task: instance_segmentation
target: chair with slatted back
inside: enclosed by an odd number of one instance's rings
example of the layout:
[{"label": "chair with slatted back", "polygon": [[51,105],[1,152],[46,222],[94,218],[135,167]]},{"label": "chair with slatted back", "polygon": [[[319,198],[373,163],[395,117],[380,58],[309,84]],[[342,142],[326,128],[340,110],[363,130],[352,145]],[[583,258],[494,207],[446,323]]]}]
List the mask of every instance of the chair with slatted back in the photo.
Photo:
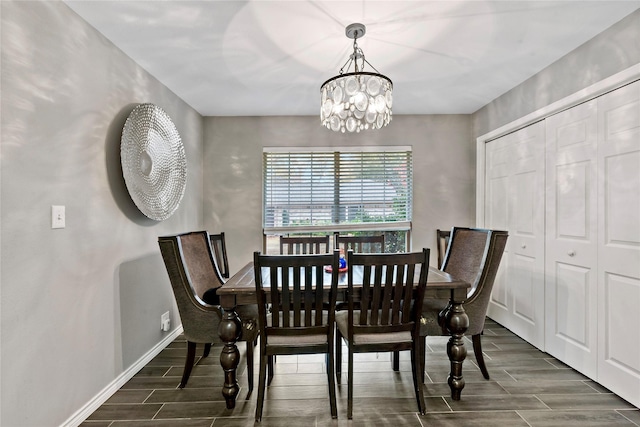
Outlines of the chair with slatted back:
[{"label": "chair with slatted back", "polygon": [[[385,252],[385,238],[384,234],[376,235],[361,235],[357,236],[341,235],[337,231],[334,235],[334,246],[341,251],[341,256],[346,256],[349,250],[351,250],[356,253],[381,253]],[[346,302],[339,302],[336,309],[341,310],[346,309],[347,305]]]},{"label": "chair with slatted back", "polygon": [[441,269],[445,257],[449,242],[451,232],[448,230],[444,230],[436,229],[437,239],[437,244],[438,268]]},{"label": "chair with slatted back", "polygon": [[[176,301],[187,344],[187,356],[181,381],[179,387],[182,388],[186,386],[195,361],[196,344],[204,344],[203,358],[208,356],[212,343],[221,343],[218,333],[218,326],[222,317],[222,310],[216,301],[215,290],[223,284],[214,263],[209,237],[207,231],[199,231],[169,236],[159,237],[158,242]],[[249,394],[253,388],[253,357],[254,343],[259,331],[257,323],[257,309],[255,305],[238,306],[237,312],[242,322],[242,338],[247,344],[247,365]]]},{"label": "chair with slatted back", "polygon": [[346,236],[344,235],[334,234],[335,247],[343,250],[345,254],[351,249],[356,253],[381,253],[385,252],[385,238],[384,234],[376,235]]},{"label": "chair with slatted back", "polygon": [[[428,272],[429,250],[424,248],[422,252],[385,254],[358,254],[348,251],[347,262],[349,266],[348,279],[348,310],[336,313],[336,358],[338,379],[341,371],[341,344],[344,337],[348,348],[348,418],[352,420],[353,408],[354,353],[373,352],[390,352],[411,350],[412,373],[416,400],[421,414],[425,413],[425,407],[423,387],[419,370],[421,365],[418,360],[420,339],[419,335],[420,327],[418,320],[424,298]],[[354,284],[354,269],[362,267],[362,287],[357,302]]]},{"label": "chair with slatted back", "polygon": [[[337,418],[334,367],[334,346],[335,305],[337,296],[339,253],[336,249],[333,254],[309,255],[262,255],[258,252],[254,253],[255,280],[258,304],[260,335],[260,365],[258,399],[255,415],[255,420],[259,422],[262,418],[268,362],[270,358],[276,355],[307,354],[325,353],[329,388],[330,407],[332,418]],[[328,291],[328,310],[323,310],[323,302]],[[331,266],[333,271],[330,275],[324,271],[325,266]]]},{"label": "chair with slatted back", "polygon": [[[490,378],[482,353],[481,338],[484,327],[488,305],[493,285],[506,244],[509,232],[503,231],[475,228],[453,227],[451,231],[449,246],[441,269],[457,279],[461,279],[471,284],[467,300],[462,304],[469,319],[469,326],[464,335],[471,336],[476,360],[485,379]],[[424,353],[426,336],[436,336],[449,334],[444,325],[449,305],[449,300],[428,299],[423,306],[421,318],[421,363],[424,364]],[[424,378],[424,369],[422,369],[422,378]]]},{"label": "chair with slatted back", "polygon": [[324,236],[280,236],[280,254],[325,254],[330,252],[330,235]]},{"label": "chair with slatted back", "polygon": [[230,277],[229,270],[228,260],[226,248],[225,232],[214,234],[209,234],[211,244],[215,257],[216,264],[221,274],[222,278],[227,279]]}]

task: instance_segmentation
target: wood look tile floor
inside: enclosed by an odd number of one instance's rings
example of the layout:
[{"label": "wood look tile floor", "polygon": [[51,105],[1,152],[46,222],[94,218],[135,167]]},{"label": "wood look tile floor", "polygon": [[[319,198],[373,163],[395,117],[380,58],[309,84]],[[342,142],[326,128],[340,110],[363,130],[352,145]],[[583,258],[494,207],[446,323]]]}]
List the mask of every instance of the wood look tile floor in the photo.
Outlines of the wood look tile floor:
[{"label": "wood look tile floor", "polygon": [[[445,352],[447,337],[428,337],[425,390],[427,415],[418,415],[412,387],[409,353],[402,354],[400,372],[393,372],[389,353],[355,355],[354,417],[352,421],[347,420],[346,348],[344,352],[343,376],[337,387],[338,419],[333,421],[330,416],[327,384],[323,355],[277,357],[274,380],[266,393],[262,426],[442,426],[539,427],[560,426],[567,427],[640,426],[640,410],[596,383],[543,352],[538,350],[495,322],[488,320],[483,338],[483,349],[491,380],[485,380],[477,367],[470,340],[465,341],[468,352],[463,371],[466,384],[460,401],[452,401],[446,381],[450,366]],[[239,366],[240,392],[235,409],[227,410],[221,394],[223,375],[219,363],[220,346],[214,346],[209,357],[197,361],[188,384],[184,389],[178,389],[186,353],[186,343],[181,335],[90,416],[81,426],[88,427],[162,426],[191,427],[244,426],[254,425],[258,368],[256,364],[254,393],[247,397],[247,377],[244,345],[240,345],[242,359]],[[259,351],[256,347],[255,358],[257,362]]]}]

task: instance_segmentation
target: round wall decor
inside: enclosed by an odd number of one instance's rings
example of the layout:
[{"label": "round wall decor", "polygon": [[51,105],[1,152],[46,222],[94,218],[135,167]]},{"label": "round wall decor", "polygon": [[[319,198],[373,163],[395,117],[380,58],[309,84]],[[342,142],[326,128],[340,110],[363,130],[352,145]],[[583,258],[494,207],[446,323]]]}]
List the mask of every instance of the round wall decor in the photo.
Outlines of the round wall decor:
[{"label": "round wall decor", "polygon": [[125,183],[132,199],[140,211],[149,218],[159,221],[169,218],[177,209],[184,194],[186,183],[186,158],[181,138],[172,120],[159,106],[145,102],[135,107],[125,122],[121,140],[121,161]]}]

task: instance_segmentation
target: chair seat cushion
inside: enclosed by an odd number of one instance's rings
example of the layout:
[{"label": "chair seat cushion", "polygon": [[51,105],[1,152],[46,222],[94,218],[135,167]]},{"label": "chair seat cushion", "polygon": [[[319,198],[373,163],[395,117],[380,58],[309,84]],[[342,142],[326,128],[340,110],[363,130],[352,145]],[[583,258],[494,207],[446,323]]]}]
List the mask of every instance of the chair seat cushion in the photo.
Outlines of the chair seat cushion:
[{"label": "chair seat cushion", "polygon": [[328,343],[328,336],[325,334],[319,334],[317,335],[297,335],[293,336],[277,335],[268,335],[267,345],[276,345],[297,346],[301,346],[322,345]]},{"label": "chair seat cushion", "polygon": [[[374,344],[412,342],[411,332],[407,331],[403,331],[401,332],[379,333],[368,333],[354,334],[354,344]],[[348,311],[341,311],[336,314],[336,324],[341,334],[348,340]],[[358,318],[360,315],[360,310],[355,310],[353,313],[354,318]]]},{"label": "chair seat cushion", "polygon": [[[298,335],[277,335],[269,334],[267,328],[267,345],[276,345],[299,346],[320,345],[328,343],[328,334]],[[322,314],[322,322],[324,326],[328,323],[328,314],[324,311]],[[272,318],[272,314],[267,314],[267,327],[271,327],[273,325]],[[280,326],[279,330],[282,330],[283,318],[283,313],[279,312],[280,322]],[[290,324],[293,325],[293,316],[290,316]],[[315,318],[315,310],[312,313],[312,318]],[[301,316],[304,320],[304,310],[301,314]]]}]

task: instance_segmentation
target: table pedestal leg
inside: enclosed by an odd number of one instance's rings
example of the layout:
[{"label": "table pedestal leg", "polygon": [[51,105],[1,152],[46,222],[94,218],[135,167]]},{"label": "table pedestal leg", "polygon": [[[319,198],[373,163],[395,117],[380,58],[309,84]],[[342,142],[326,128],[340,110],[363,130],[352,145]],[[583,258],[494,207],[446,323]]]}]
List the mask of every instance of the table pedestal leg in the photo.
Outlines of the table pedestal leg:
[{"label": "table pedestal leg", "polygon": [[462,366],[467,353],[463,340],[463,336],[469,325],[469,320],[460,301],[452,303],[446,314],[446,326],[451,336],[447,345],[447,352],[451,365],[451,371],[448,378],[448,383],[451,390],[451,396],[453,400],[460,400],[461,392],[465,385],[464,379],[462,375]]},{"label": "table pedestal leg", "polygon": [[232,410],[235,406],[236,397],[239,392],[239,387],[236,376],[236,371],[240,359],[240,355],[236,343],[240,336],[242,331],[242,327],[241,322],[236,313],[233,309],[224,310],[218,332],[221,339],[224,343],[224,347],[221,351],[220,358],[220,362],[225,374],[225,381],[223,386],[222,393],[226,401],[226,407]]}]

